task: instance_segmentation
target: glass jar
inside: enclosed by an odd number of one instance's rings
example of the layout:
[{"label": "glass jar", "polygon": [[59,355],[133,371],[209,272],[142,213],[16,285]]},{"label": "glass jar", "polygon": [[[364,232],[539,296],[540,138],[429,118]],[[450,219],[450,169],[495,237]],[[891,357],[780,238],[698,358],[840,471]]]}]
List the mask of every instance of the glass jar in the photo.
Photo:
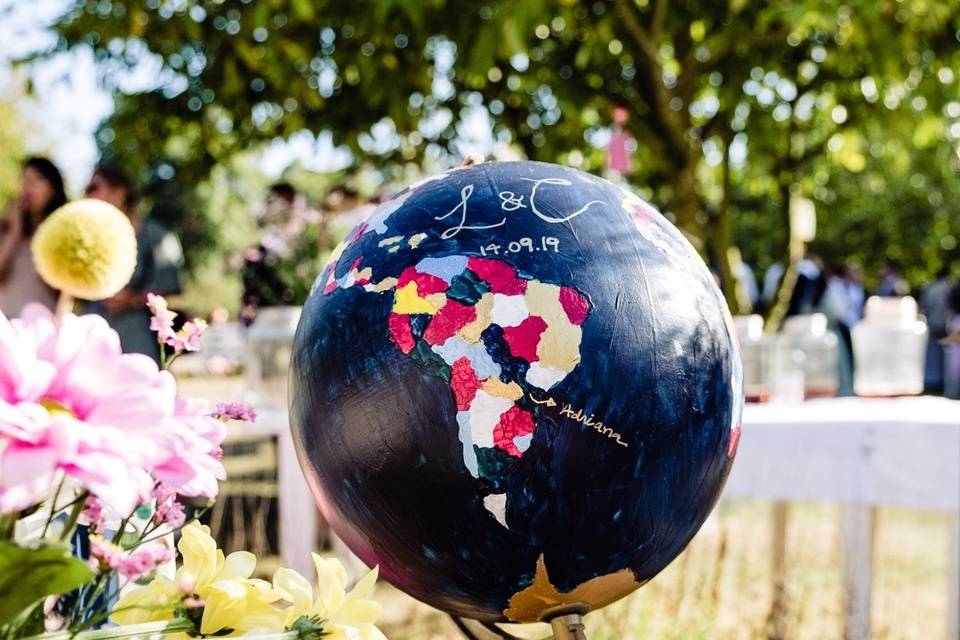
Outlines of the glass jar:
[{"label": "glass jar", "polygon": [[804,399],[837,396],[839,383],[838,376],[838,337],[829,327],[825,314],[815,313],[789,317],[784,322],[781,332],[776,338],[773,358],[780,363],[779,368],[784,371],[791,367],[801,370],[803,377]]},{"label": "glass jar", "polygon": [[740,347],[743,369],[743,378],[745,401],[750,402],[765,402],[769,399],[770,351],[770,338],[763,333],[764,322],[762,316],[754,314],[749,316],[738,316],[734,318],[734,325]]},{"label": "glass jar", "polygon": [[854,390],[858,396],[888,396],[920,394],[923,390],[923,369],[927,336],[927,325],[918,315],[917,303],[913,297],[879,297],[873,296],[866,302],[864,319],[851,330],[854,356]]}]

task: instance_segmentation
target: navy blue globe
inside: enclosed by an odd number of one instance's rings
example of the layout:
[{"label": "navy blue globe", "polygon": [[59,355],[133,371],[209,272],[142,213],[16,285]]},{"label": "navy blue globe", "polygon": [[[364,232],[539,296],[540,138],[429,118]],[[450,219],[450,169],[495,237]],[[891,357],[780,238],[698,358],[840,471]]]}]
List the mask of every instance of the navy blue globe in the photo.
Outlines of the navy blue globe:
[{"label": "navy blue globe", "polygon": [[490,621],[536,621],[565,606],[603,607],[653,578],[686,547],[715,504],[736,450],[742,404],[742,374],[729,313],[708,269],[679,231],[645,201],[606,180],[560,166],[532,162],[486,163],[434,175],[395,196],[349,234],[314,284],[296,334],[290,381],[291,428],[303,471],[324,515],[334,530],[367,565],[379,565],[384,578],[411,595],[449,613]]}]

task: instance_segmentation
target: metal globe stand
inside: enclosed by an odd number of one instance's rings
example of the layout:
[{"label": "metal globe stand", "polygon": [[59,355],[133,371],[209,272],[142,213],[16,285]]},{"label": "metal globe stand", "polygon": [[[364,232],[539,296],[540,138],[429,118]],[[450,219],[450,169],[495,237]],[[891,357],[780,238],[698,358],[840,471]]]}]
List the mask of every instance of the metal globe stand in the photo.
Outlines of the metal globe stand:
[{"label": "metal globe stand", "polygon": [[[541,618],[541,622],[550,623],[553,635],[542,640],[586,640],[585,627],[582,616],[590,611],[587,605],[579,604],[563,605],[548,609]],[[454,623],[467,640],[525,640],[507,632],[494,624],[461,617],[450,616]]]}]

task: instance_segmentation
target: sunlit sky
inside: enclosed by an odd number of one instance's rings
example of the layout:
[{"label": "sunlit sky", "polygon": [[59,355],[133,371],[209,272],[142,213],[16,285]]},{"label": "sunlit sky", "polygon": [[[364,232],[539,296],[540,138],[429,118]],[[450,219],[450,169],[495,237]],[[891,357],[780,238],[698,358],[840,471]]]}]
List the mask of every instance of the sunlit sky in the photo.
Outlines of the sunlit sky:
[{"label": "sunlit sky", "polygon": [[[77,194],[83,187],[97,156],[93,133],[97,124],[113,110],[111,97],[98,87],[96,70],[91,52],[81,51],[57,56],[50,60],[13,69],[11,62],[17,57],[50,47],[55,40],[46,27],[69,3],[65,0],[0,0],[0,96],[15,99],[24,128],[24,141],[29,152],[49,155],[65,173],[70,193]],[[33,94],[29,97],[24,95],[28,78],[33,83]]]}]

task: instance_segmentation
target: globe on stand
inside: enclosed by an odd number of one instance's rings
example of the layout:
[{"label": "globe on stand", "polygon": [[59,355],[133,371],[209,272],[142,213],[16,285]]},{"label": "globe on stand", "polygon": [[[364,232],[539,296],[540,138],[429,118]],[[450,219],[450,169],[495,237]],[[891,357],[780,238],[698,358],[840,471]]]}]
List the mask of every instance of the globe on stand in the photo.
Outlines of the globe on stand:
[{"label": "globe on stand", "polygon": [[482,164],[437,174],[401,192],[353,230],[315,282],[298,327],[292,357],[290,400],[292,433],[309,485],[331,527],[366,564],[379,566],[386,580],[418,599],[453,614],[488,621],[532,622],[565,612],[602,608],[653,578],[686,547],[715,504],[736,450],[742,404],[742,374],[729,312],[709,270],[679,231],[645,201],[603,179],[548,163],[512,162]]}]

